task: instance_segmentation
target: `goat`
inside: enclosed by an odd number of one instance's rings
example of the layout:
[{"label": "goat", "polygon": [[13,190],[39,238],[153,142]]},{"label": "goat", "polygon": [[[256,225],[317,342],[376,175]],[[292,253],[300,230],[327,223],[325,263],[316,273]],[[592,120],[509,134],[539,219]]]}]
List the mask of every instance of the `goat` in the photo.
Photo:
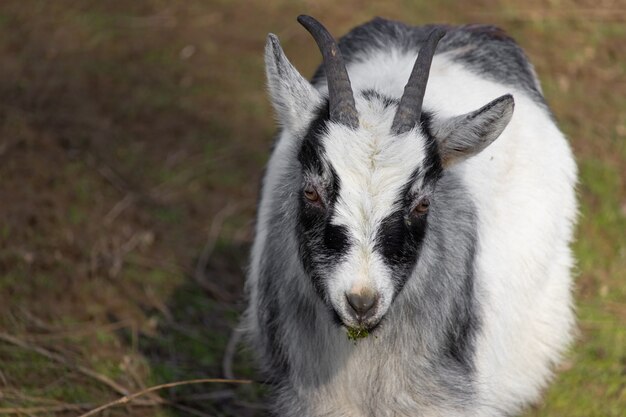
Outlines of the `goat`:
[{"label": "goat", "polygon": [[573,332],[570,244],[577,211],[575,192],[577,169],[569,146],[550,113],[533,68],[519,46],[499,28],[479,25],[453,26],[431,25],[415,27],[379,18],[356,27],[337,42],[314,18],[302,15],[297,20],[311,33],[324,59],[310,83],[288,61],[275,35],[268,34],[265,55],[268,90],[281,128],[264,176],[246,290],[250,302],[244,317],[245,330],[265,379],[273,387],[272,409],[276,416],[502,416],[514,414],[538,399]]}]

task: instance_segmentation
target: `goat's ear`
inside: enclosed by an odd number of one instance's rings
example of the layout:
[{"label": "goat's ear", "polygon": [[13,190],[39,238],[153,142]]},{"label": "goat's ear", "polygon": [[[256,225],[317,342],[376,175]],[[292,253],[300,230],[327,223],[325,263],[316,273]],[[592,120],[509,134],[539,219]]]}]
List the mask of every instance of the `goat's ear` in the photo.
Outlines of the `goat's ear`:
[{"label": "goat's ear", "polygon": [[443,120],[433,122],[432,132],[438,143],[439,151],[444,167],[449,167],[479,153],[499,137],[511,119],[514,108],[514,98],[508,94],[496,99],[479,109],[469,113]]},{"label": "goat's ear", "polygon": [[293,66],[284,54],[277,37],[273,34],[268,34],[265,50],[265,62],[268,87],[272,102],[279,122],[288,130],[293,133],[297,133],[307,126],[313,113],[322,101],[320,94]]}]

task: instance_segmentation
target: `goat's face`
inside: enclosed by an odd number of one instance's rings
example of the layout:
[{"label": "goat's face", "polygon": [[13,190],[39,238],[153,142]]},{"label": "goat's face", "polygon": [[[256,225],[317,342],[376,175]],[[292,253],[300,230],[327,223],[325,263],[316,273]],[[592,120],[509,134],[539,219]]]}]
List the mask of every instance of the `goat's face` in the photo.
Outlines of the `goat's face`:
[{"label": "goat's face", "polygon": [[323,109],[313,121],[302,143],[299,154],[302,171],[301,187],[298,193],[299,205],[298,234],[302,261],[318,293],[346,326],[372,328],[378,324],[410,275],[420,254],[420,248],[428,229],[428,214],[433,193],[442,168],[435,140],[429,135],[427,125],[398,136],[388,133],[397,104],[370,91],[357,97],[361,124],[356,130],[328,121],[327,109]]},{"label": "goat's face", "polygon": [[416,62],[407,90],[400,101],[382,96],[371,89],[353,94],[342,62],[336,62],[340,54],[326,31],[306,16],[301,22],[312,32],[324,51],[329,96],[335,101],[328,104],[323,94],[302,77],[286,58],[275,35],[268,36],[265,58],[269,90],[280,122],[293,140],[301,139],[298,156],[301,172],[299,188],[293,191],[298,205],[297,234],[301,261],[318,294],[345,326],[371,329],[378,324],[414,270],[429,229],[429,211],[436,208],[434,190],[445,169],[483,150],[497,138],[511,119],[514,103],[512,96],[505,95],[475,111],[447,119],[432,118],[420,110],[426,81],[421,72],[428,71],[436,43],[443,34],[434,30],[429,37],[422,61]]}]

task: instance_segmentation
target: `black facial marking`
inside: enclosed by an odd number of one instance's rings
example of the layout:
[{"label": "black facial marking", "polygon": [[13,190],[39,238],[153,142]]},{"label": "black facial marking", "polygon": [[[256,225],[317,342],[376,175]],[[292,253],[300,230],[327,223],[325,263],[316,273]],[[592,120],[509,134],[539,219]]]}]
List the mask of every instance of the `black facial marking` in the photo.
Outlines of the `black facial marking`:
[{"label": "black facial marking", "polygon": [[438,148],[437,142],[432,133],[432,128],[431,130],[433,114],[427,111],[422,111],[420,123],[420,128],[426,139],[425,157],[423,164],[425,168],[424,175],[424,183],[435,182],[441,177],[443,170],[441,159]]},{"label": "black facial marking", "polygon": [[400,103],[398,99],[392,98],[382,94],[375,90],[371,89],[367,89],[362,91],[361,93],[364,98],[370,101],[375,100],[382,102],[384,109],[392,106],[396,106]]},{"label": "black facial marking", "polygon": [[328,102],[318,112],[303,140],[298,159],[301,164],[304,176],[310,176],[330,178],[330,181],[318,181],[316,186],[323,187],[321,191],[324,197],[323,206],[311,204],[304,197],[299,200],[298,218],[296,234],[298,236],[300,257],[304,268],[310,277],[315,290],[322,299],[328,302],[325,292],[324,280],[335,265],[339,263],[347,252],[349,241],[347,230],[344,226],[330,224],[341,183],[336,173],[328,163],[324,163],[324,151],[321,141],[321,137],[326,131],[326,125],[329,119]]},{"label": "black facial marking", "polygon": [[401,290],[409,276],[417,260],[427,228],[427,213],[422,215],[414,215],[410,212],[413,200],[409,191],[420,171],[416,170],[407,183],[401,193],[399,208],[383,220],[377,233],[375,249],[379,251],[383,257],[384,262],[393,270],[393,279],[396,295]]},{"label": "black facial marking", "polygon": [[326,301],[324,281],[334,266],[340,262],[347,252],[349,241],[347,230],[344,226],[333,225],[329,223],[328,214],[320,210],[313,214],[309,208],[301,207],[307,203],[301,203],[298,227],[299,245],[300,255],[304,269],[309,275],[316,291],[321,298]]},{"label": "black facial marking", "polygon": [[328,100],[317,110],[317,115],[313,120],[304,138],[298,155],[298,159],[304,169],[321,176],[323,172],[322,157],[323,150],[320,138],[325,132],[330,117]]},{"label": "black facial marking", "polygon": [[324,239],[324,244],[328,251],[338,253],[344,253],[348,245],[347,230],[344,226],[337,225],[327,224],[325,228]]}]

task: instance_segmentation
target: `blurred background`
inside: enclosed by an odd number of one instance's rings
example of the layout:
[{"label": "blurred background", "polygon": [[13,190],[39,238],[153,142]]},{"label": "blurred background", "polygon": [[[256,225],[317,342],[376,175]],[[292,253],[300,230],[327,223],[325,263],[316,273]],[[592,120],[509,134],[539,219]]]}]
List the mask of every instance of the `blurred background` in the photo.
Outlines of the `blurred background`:
[{"label": "blurred background", "polygon": [[[360,1],[201,0],[173,1],[1,0],[0,5],[0,415],[75,416],[126,393],[169,381],[223,376],[222,362],[232,365],[235,377],[256,378],[250,354],[242,347],[226,346],[245,304],[242,293],[259,182],[276,127],[264,89],[263,48],[267,32],[277,33],[291,62],[306,76],[311,76],[321,57],[310,36],[294,19],[303,12],[319,17],[336,37],[376,15],[412,23],[491,23],[502,27],[519,42],[534,63],[558,123],[570,139],[579,164],[581,216],[574,247],[578,261],[575,288],[579,325],[578,339],[541,403],[527,411],[527,416],[618,417],[626,410],[626,3],[622,0],[564,0],[509,2],[501,0],[364,2]],[[168,389],[102,413],[109,416],[264,416],[263,388],[257,383],[245,386],[202,384]]]}]

